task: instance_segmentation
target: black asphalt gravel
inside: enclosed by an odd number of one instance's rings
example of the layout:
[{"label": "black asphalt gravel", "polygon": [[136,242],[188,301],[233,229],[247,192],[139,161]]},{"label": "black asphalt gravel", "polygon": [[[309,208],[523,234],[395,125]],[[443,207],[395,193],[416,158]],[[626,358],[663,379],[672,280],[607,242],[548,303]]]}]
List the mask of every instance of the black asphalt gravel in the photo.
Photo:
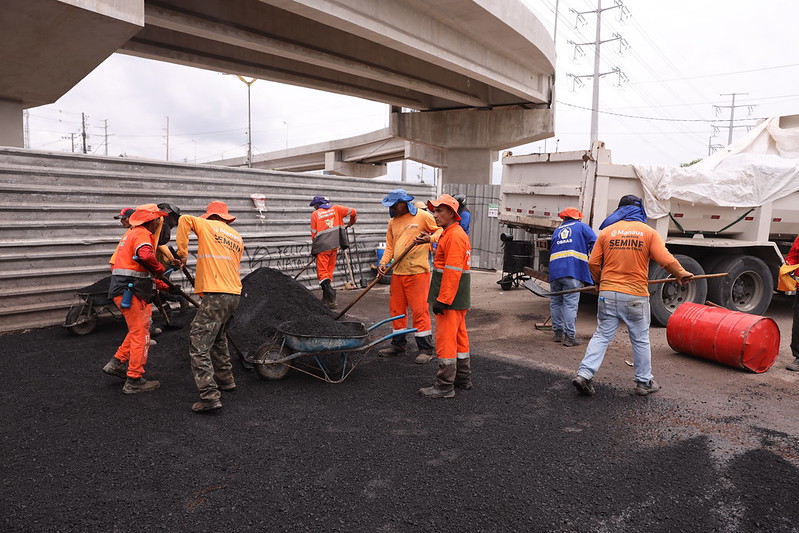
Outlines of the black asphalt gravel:
[{"label": "black asphalt gravel", "polygon": [[510,363],[477,350],[473,358],[475,388],[446,401],[419,398],[417,388],[431,384],[435,366],[413,364],[410,358],[367,357],[345,382],[334,386],[294,372],[282,381],[266,381],[236,364],[237,391],[223,394],[223,410],[193,415],[189,405],[198,398],[187,360],[187,329],[162,333],[150,356],[146,377],[162,381],[160,390],[126,397],[121,391],[122,382],[100,371],[126,333],[123,323],[112,321],[86,337],[74,337],[59,327],[0,337],[4,381],[0,393],[2,461],[0,497],[1,531],[180,531],[501,532],[514,531],[703,532],[796,531],[799,523],[799,471],[784,459],[766,450],[768,440],[787,436],[763,434],[764,446],[721,460],[707,437],[663,439],[683,414],[678,405],[656,396],[641,398],[599,385],[595,398],[579,397],[565,377]]}]

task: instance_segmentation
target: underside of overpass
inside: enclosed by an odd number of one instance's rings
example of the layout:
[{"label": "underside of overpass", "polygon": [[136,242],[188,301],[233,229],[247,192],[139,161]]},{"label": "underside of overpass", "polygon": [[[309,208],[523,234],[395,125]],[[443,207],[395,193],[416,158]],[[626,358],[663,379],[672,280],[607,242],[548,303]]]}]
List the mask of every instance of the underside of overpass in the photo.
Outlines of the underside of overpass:
[{"label": "underside of overpass", "polygon": [[117,51],[141,57],[312,88],[374,100],[395,106],[390,119],[390,134],[405,140],[447,150],[449,157],[443,176],[445,182],[489,183],[491,152],[553,135],[554,43],[545,28],[519,0],[202,0],[7,0],[0,28],[0,54],[6,67],[0,74],[0,121],[19,124],[0,135],[0,144],[22,145],[22,109],[55,101],[108,56]]}]

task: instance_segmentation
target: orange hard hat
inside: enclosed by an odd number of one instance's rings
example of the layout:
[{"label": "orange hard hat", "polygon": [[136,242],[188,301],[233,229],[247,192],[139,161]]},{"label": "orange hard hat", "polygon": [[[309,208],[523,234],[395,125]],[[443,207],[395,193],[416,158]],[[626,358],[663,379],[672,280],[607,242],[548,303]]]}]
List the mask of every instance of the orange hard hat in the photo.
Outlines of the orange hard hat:
[{"label": "orange hard hat", "polygon": [[577,209],[572,207],[568,207],[559,213],[558,215],[561,219],[570,218],[579,220],[583,218],[583,214]]},{"label": "orange hard hat", "polygon": [[129,222],[131,226],[138,226],[167,215],[166,212],[159,210],[156,204],[144,204],[137,207],[133,214],[130,215]]},{"label": "orange hard hat", "polygon": [[234,221],[237,218],[229,214],[227,204],[221,201],[211,201],[208,205],[205,213],[199,218],[207,219],[212,215],[216,215],[223,219],[225,222],[230,223]]},{"label": "orange hard hat", "polygon": [[445,205],[449,207],[453,210],[456,222],[462,220],[458,213],[459,203],[455,198],[448,194],[443,194],[437,199],[432,201],[428,201],[427,204],[428,209],[432,212],[434,208],[441,205]]}]

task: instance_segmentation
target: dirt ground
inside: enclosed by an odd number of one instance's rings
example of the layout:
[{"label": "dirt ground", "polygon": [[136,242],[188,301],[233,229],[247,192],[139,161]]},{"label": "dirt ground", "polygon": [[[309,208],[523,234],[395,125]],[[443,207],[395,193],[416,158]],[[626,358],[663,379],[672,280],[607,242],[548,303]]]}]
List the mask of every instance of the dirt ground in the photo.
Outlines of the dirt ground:
[{"label": "dirt ground", "polygon": [[[106,323],[89,335],[74,338],[59,327],[0,336],[4,385],[0,390],[0,438],[4,459],[0,468],[0,529],[7,531],[334,531],[395,532],[418,531],[726,531],[797,531],[799,478],[796,375],[783,368],[791,359],[785,337],[777,363],[765,374],[748,373],[672,352],[665,342],[665,329],[652,329],[654,375],[664,388],[652,397],[634,397],[629,342],[620,330],[596,379],[598,394],[590,398],[578,396],[570,382],[586,346],[566,348],[551,341],[551,332],[534,328],[548,317],[548,302],[519,287],[503,293],[497,284],[498,273],[476,272],[473,285],[473,308],[467,316],[473,359],[475,388],[448,400],[425,400],[416,391],[432,382],[435,366],[413,364],[411,356],[385,359],[368,353],[344,383],[331,385],[297,372],[279,381],[267,381],[234,363],[238,391],[223,394],[223,409],[203,416],[188,410],[197,395],[187,363],[188,328],[163,333],[149,356],[148,377],[163,382],[155,393],[123,396],[120,381],[99,372],[125,334],[120,323]],[[377,285],[348,315],[369,325],[387,316],[388,287]],[[587,339],[594,330],[596,305],[588,299],[581,306],[577,335]],[[791,299],[777,298],[769,311],[783,332],[790,332]],[[341,307],[356,297],[358,291],[338,291]],[[190,314],[176,320],[187,326]]]}]

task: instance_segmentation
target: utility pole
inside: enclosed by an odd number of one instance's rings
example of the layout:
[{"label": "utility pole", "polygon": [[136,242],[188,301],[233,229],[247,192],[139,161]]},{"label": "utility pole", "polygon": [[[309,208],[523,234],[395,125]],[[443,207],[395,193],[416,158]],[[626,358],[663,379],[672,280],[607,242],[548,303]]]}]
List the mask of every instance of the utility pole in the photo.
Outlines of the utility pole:
[{"label": "utility pole", "polygon": [[731,105],[727,106],[723,106],[713,105],[717,116],[722,108],[730,108],[730,114],[728,130],[728,145],[732,144],[734,127],[744,127],[748,128],[748,126],[734,126],[734,120],[735,108],[740,107],[748,107],[750,112],[754,109],[754,106],[742,104],[736,105],[735,102],[736,95],[747,95],[750,93],[724,93],[719,96],[731,96]]},{"label": "utility pole", "polygon": [[597,0],[597,10],[578,12],[573,9],[569,10],[577,15],[580,20],[583,14],[596,13],[595,41],[591,42],[579,43],[569,42],[579,49],[580,46],[594,46],[594,65],[593,74],[578,76],[567,74],[576,81],[582,78],[590,77],[593,81],[590,140],[591,146],[598,140],[598,122],[600,78],[610,74],[617,74],[619,85],[627,79],[618,67],[610,71],[602,73],[600,71],[601,45],[605,43],[615,41],[619,42],[620,51],[629,47],[624,39],[618,34],[614,34],[612,39],[601,40],[601,17],[603,11],[620,8],[620,20],[628,14],[627,8],[618,0],[612,7],[602,8],[602,0]]},{"label": "utility pole", "polygon": [[81,113],[82,117],[82,141],[83,153],[86,154],[88,153],[87,146],[87,139],[86,126],[85,113]]},{"label": "utility pole", "polygon": [[108,137],[109,139],[108,132],[108,119],[105,119],[104,122],[104,143],[105,147],[104,154],[106,156],[108,156]]},{"label": "utility pole", "polygon": [[30,132],[29,123],[30,119],[29,114],[29,110],[25,109],[23,114],[24,128],[24,133],[23,146],[26,150],[30,148]]},{"label": "utility pole", "polygon": [[252,168],[252,129],[251,106],[251,86],[257,79],[252,77],[249,81],[240,75],[236,76],[247,85],[248,107],[248,140],[247,163],[247,167]]}]

